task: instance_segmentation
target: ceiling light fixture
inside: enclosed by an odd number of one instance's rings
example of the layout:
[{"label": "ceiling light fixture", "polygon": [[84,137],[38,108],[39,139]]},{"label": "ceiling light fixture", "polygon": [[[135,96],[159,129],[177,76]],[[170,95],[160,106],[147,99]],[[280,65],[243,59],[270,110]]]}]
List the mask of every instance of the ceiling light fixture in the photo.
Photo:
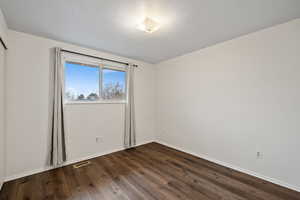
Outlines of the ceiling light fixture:
[{"label": "ceiling light fixture", "polygon": [[144,31],[148,33],[152,33],[156,31],[160,28],[160,24],[152,19],[147,17],[137,26],[137,30],[138,29],[142,31]]}]

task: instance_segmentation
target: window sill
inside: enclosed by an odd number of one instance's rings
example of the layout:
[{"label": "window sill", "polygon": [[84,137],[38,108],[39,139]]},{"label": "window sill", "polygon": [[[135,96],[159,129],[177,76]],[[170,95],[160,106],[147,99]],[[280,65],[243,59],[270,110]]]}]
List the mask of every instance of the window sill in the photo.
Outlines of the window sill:
[{"label": "window sill", "polygon": [[87,104],[126,104],[126,101],[89,101],[91,102],[78,101],[79,102],[76,101],[72,102],[65,102],[64,105],[72,105]]}]

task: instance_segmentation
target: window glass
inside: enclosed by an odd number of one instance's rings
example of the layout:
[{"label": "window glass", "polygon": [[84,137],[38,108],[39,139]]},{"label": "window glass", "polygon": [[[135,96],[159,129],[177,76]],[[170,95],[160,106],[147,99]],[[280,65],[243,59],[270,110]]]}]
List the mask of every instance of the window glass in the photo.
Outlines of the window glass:
[{"label": "window glass", "polygon": [[66,62],[65,65],[65,97],[66,101],[94,101],[99,100],[99,76],[100,70],[98,66],[87,65],[83,64],[70,62]]},{"label": "window glass", "polygon": [[126,76],[126,72],[117,70],[104,68],[102,72],[103,74],[102,92],[102,96],[104,100],[111,100],[109,99],[116,100],[125,100],[125,94]]}]

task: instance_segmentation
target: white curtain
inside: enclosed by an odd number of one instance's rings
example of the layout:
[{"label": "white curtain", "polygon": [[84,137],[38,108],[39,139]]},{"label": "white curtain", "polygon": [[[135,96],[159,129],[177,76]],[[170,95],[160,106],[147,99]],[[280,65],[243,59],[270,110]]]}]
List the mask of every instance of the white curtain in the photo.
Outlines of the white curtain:
[{"label": "white curtain", "polygon": [[124,146],[126,149],[134,147],[136,145],[136,141],[135,122],[134,95],[134,65],[130,64],[128,67],[127,74],[127,100],[125,108],[125,127],[124,142]]},{"label": "white curtain", "polygon": [[61,60],[61,48],[55,48],[55,57],[54,66],[51,71],[52,83],[52,89],[50,97],[51,109],[50,127],[51,139],[52,139],[51,144],[51,155],[50,164],[53,166],[59,166],[66,161],[66,154],[65,133],[64,124],[63,101],[63,68]]}]

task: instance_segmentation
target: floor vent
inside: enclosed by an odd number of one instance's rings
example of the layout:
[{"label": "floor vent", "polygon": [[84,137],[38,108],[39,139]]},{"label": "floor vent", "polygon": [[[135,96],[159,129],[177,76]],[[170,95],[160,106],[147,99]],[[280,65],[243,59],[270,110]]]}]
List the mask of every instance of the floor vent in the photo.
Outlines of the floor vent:
[{"label": "floor vent", "polygon": [[91,164],[91,162],[89,161],[83,161],[85,162],[78,163],[73,165],[73,168],[77,169]]}]

